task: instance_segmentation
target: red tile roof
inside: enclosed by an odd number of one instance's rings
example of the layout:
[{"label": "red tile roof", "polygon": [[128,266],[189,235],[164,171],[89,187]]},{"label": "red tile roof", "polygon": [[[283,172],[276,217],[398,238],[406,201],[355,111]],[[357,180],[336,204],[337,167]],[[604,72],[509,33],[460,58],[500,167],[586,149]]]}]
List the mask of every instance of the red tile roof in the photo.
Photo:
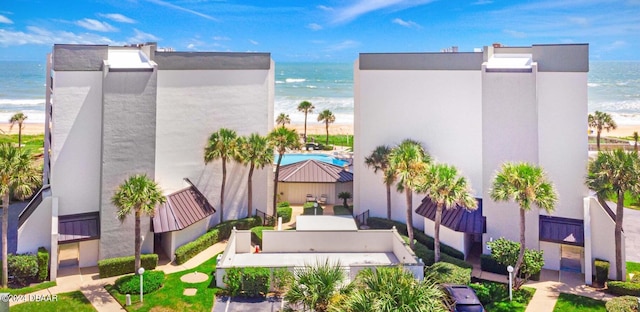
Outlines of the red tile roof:
[{"label": "red tile roof", "polygon": [[153,233],[161,233],[181,230],[211,215],[216,211],[203,194],[193,185],[167,196],[166,202],[158,207],[153,218]]},{"label": "red tile roof", "polygon": [[279,182],[295,182],[318,183],[324,183],[347,182],[353,181],[353,174],[347,171],[342,167],[320,161],[310,159],[308,160],[294,163],[280,167]]}]

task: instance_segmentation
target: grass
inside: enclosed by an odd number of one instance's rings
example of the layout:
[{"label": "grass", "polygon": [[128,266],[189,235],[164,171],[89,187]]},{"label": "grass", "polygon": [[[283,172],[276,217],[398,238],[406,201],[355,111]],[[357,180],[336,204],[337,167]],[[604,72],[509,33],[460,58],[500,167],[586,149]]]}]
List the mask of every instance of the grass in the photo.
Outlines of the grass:
[{"label": "grass", "polygon": [[640,273],[640,263],[636,262],[632,262],[628,261],[627,263],[626,261],[626,267],[627,277],[629,281],[629,273],[634,273],[635,275],[639,275]]},{"label": "grass", "polygon": [[9,309],[13,312],[31,311],[46,312],[54,312],[58,311],[73,312],[86,312],[97,311],[86,297],[79,291],[73,291],[75,292],[62,293],[57,295],[57,301],[39,301],[41,302],[31,301],[16,305]]},{"label": "grass", "polygon": [[0,293],[9,293],[15,295],[20,295],[30,293],[44,289],[45,289],[56,286],[58,284],[54,281],[52,282],[50,281],[48,282],[44,282],[27,287],[19,288],[0,288]]},{"label": "grass", "polygon": [[605,303],[604,301],[594,299],[582,296],[575,295],[571,294],[561,293],[558,298],[558,300],[554,308],[553,312],[578,312],[585,311],[602,312],[606,312]]},{"label": "grass", "polygon": [[352,215],[352,213],[350,209],[343,207],[345,206],[336,205],[333,209],[334,211],[334,215]]},{"label": "grass", "polygon": [[315,208],[314,207],[311,207],[307,208],[303,208],[303,215],[323,215],[323,208],[319,207]]},{"label": "grass", "polygon": [[[624,201],[624,207],[636,210],[640,210],[640,203],[639,198],[634,196],[629,192],[625,192]],[[611,207],[615,212],[617,200],[617,196],[615,194],[608,199],[614,203],[615,204]]]},{"label": "grass", "polygon": [[533,296],[536,290],[533,288],[525,287],[513,292],[513,301],[509,301],[508,291],[508,287],[506,284],[482,280],[479,282],[484,285],[489,292],[483,295],[478,292],[478,297],[483,303],[486,311],[491,312],[524,312],[526,309],[529,302]]},{"label": "grass", "polygon": [[[215,271],[216,257],[214,257],[195,268],[167,275],[165,279],[164,286],[160,289],[144,296],[144,303],[139,303],[139,296],[131,296],[132,301],[132,305],[124,308],[128,311],[212,311],[215,294],[221,290],[215,286],[215,279],[212,278]],[[208,275],[209,279],[204,282],[196,284],[190,284],[184,283],[179,279],[185,274],[195,272],[195,271],[204,273]],[[123,306],[125,305],[125,295],[119,293],[114,289],[113,285],[104,286],[110,294]],[[183,292],[185,288],[194,288],[198,290],[195,296],[184,296]]]},{"label": "grass", "polygon": [[[353,135],[333,135],[329,134],[329,145],[344,146],[353,148]],[[308,142],[312,142],[312,138],[318,143],[325,145],[326,139],[326,135],[310,135],[310,134],[306,136],[308,137]],[[331,133],[331,125],[329,128],[329,133]]]},{"label": "grass", "polygon": [[[22,134],[22,143],[24,147],[32,150],[36,154],[42,154],[44,147],[44,134],[28,135]],[[18,141],[18,134],[16,133],[14,134],[0,134],[0,143],[11,143],[17,145]],[[17,131],[17,125],[14,131],[18,132]]]}]

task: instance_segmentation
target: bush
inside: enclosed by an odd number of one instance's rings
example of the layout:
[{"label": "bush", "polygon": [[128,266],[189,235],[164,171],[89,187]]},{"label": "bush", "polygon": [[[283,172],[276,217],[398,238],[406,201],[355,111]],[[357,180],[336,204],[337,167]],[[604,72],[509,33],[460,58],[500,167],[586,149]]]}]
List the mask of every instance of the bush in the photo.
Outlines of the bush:
[{"label": "bush", "polygon": [[[114,283],[115,289],[117,289],[120,294],[140,294],[140,278],[138,274],[132,274],[134,275],[129,275],[118,278]],[[158,289],[163,286],[164,281],[165,277],[165,273],[161,271],[150,270],[143,273],[143,290],[144,294],[150,293]]]},{"label": "bush", "polygon": [[307,202],[309,203],[305,203],[303,207],[303,215],[323,215],[323,209],[321,205],[319,204],[318,203],[317,207],[318,208],[314,207],[314,202]]},{"label": "bush", "polygon": [[[492,254],[491,255],[497,262],[505,266],[511,265],[515,266],[520,250],[520,242],[511,241],[502,237],[486,244],[491,247]],[[515,288],[519,288],[525,281],[529,280],[532,276],[539,275],[544,263],[543,252],[538,250],[529,249],[525,249],[523,262],[519,269],[518,276],[516,280]],[[506,269],[503,274],[507,274]]]},{"label": "bush", "polygon": [[277,203],[277,208],[281,208],[290,207],[290,203],[288,201],[285,201]]},{"label": "bush", "polygon": [[287,286],[294,280],[294,276],[292,272],[287,269],[289,268],[275,268],[273,271],[272,280],[272,284],[274,289],[276,293],[280,294],[285,292]]},{"label": "bush", "polygon": [[[506,284],[495,282],[484,281],[481,283],[473,283],[469,285],[475,292],[478,298],[488,311],[509,311],[509,302],[508,287]],[[535,293],[535,289],[523,287],[523,288],[513,291],[513,299],[512,303],[516,303],[525,304],[529,302]],[[493,306],[494,310],[486,307],[493,304],[497,304],[499,306]]]},{"label": "bush", "polygon": [[262,225],[262,220],[258,217],[251,217],[242,219],[226,221],[215,226],[208,231],[211,231],[217,228],[218,232],[218,241],[227,240],[230,236],[231,232],[234,227],[238,230],[248,230],[256,226]]},{"label": "bush", "polygon": [[429,276],[430,280],[438,284],[446,284],[444,283],[466,285],[471,282],[471,268],[463,268],[453,264],[445,262],[439,262],[425,269],[425,275]]},{"label": "bush", "polygon": [[49,258],[49,254],[46,248],[44,247],[40,247],[39,246],[37,255],[38,269],[38,277],[39,281],[43,281],[47,280],[49,273],[48,275]]},{"label": "bush", "polygon": [[[425,266],[430,266],[434,264],[435,252],[431,250],[419,242],[415,242],[413,251],[418,258],[422,259]],[[467,268],[471,269],[472,265],[464,261],[450,256],[443,253],[442,252],[440,261],[450,263],[462,268]],[[408,244],[408,237],[402,236],[405,242]]]},{"label": "bush", "polygon": [[640,296],[640,284],[631,282],[613,281],[608,281],[607,284],[607,291],[614,295],[623,296],[623,295],[636,296],[636,297]]},{"label": "bush", "polygon": [[618,297],[610,299],[605,305],[607,312],[638,312],[638,302],[636,297],[630,296],[623,296],[622,297]]},{"label": "bush", "polygon": [[[99,274],[100,278],[104,278],[132,273],[134,273],[135,269],[135,256],[129,256],[127,257],[111,258],[98,261]],[[156,268],[158,261],[158,254],[143,254],[141,257],[141,266],[147,270],[152,270]]]},{"label": "bush", "polygon": [[278,207],[277,210],[277,215],[280,217],[282,217],[282,222],[285,223],[289,222],[291,220],[292,214],[292,208],[288,206],[286,207]]},{"label": "bush", "polygon": [[596,281],[597,282],[603,285],[608,279],[610,265],[609,261],[600,259],[595,259],[594,264],[595,267]]},{"label": "bush", "polygon": [[[501,264],[496,260],[494,259],[492,255],[488,254],[482,254],[480,257],[481,270],[484,271],[498,274],[508,276],[507,266]],[[540,277],[540,271],[538,273],[531,275],[529,279],[531,280],[538,281]]]},{"label": "bush", "polygon": [[226,269],[225,275],[223,278],[223,282],[225,283],[229,296],[234,297],[239,295],[242,288],[242,273],[240,268],[234,268]]},{"label": "bush", "polygon": [[267,294],[269,290],[269,280],[271,273],[270,269],[266,268],[256,267],[248,267],[243,269],[242,274],[242,290],[244,295],[248,297],[254,297],[263,296]]},{"label": "bush", "polygon": [[[402,235],[408,235],[407,229],[405,224],[396,221],[373,217],[370,217],[367,222],[368,226],[372,229],[391,229],[394,225],[398,232]],[[434,240],[432,237],[428,236],[422,232],[414,230],[414,239],[421,243],[433,251],[434,245]],[[441,254],[445,254],[452,257],[464,260],[464,254],[456,249],[445,244],[440,243]]]},{"label": "bush", "polygon": [[251,242],[255,245],[263,246],[262,245],[262,241],[263,233],[262,235],[263,230],[273,230],[273,226],[258,226],[251,229]]},{"label": "bush", "polygon": [[30,254],[24,254],[14,255],[10,254],[7,258],[9,275],[14,277],[16,282],[22,285],[28,285],[32,281],[38,276],[38,260],[36,255]]}]

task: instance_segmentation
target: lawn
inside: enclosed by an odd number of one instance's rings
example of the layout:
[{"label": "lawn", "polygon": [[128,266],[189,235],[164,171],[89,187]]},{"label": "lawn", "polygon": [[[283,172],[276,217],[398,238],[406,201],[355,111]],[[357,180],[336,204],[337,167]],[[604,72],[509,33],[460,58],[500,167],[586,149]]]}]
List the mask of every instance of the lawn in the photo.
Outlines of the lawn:
[{"label": "lawn", "polygon": [[508,287],[506,284],[488,281],[480,280],[479,283],[482,287],[476,287],[472,286],[485,308],[489,312],[524,312],[528,304],[535,292],[535,288],[525,287],[513,292],[513,301],[509,301],[508,291]]},{"label": "lawn", "polygon": [[87,298],[79,291],[75,291],[73,292],[57,294],[57,301],[43,301],[39,302],[31,301],[16,305],[9,309],[13,312],[27,311],[50,312],[62,311],[69,312],[87,312],[96,311]]},{"label": "lawn", "polygon": [[344,206],[337,205],[333,207],[334,213],[334,215],[352,215],[352,213],[350,209],[344,207]]},{"label": "lawn", "polygon": [[[627,191],[625,194],[624,203],[624,207],[636,210],[640,210],[640,202],[638,197],[634,197],[631,193]],[[614,195],[608,199],[614,203],[614,204],[611,208],[615,211],[615,203],[617,203],[617,196]]]},{"label": "lawn", "polygon": [[[144,296],[144,301],[141,305],[139,301],[139,296],[131,296],[132,301],[132,305],[125,308],[129,311],[161,311],[165,312],[170,311],[212,311],[215,294],[221,289],[215,287],[215,280],[213,276],[215,270],[216,260],[216,256],[195,268],[175,273],[166,276],[164,286],[160,289]],[[210,276],[206,282],[195,284],[188,284],[184,283],[179,279],[185,274],[195,272],[195,271],[204,273]],[[116,299],[121,305],[125,306],[125,295],[119,294],[111,285],[104,286]],[[184,296],[183,292],[185,288],[196,288],[197,292],[195,296]]]},{"label": "lawn", "polygon": [[[344,146],[353,148],[353,135],[331,135],[331,126],[329,129],[330,134],[329,137],[329,145]],[[326,140],[326,135],[313,135],[309,134],[307,137],[309,142],[311,142],[312,138],[318,143],[325,144]]]},{"label": "lawn", "polygon": [[640,263],[634,262],[626,262],[626,270],[627,274],[632,273],[637,274],[635,275],[640,274]]},{"label": "lawn", "polygon": [[561,293],[558,298],[558,300],[554,308],[553,312],[578,312],[583,311],[606,312],[605,303],[604,301],[594,299],[582,296],[575,295],[571,294]]},{"label": "lawn", "polygon": [[27,287],[19,288],[0,288],[0,293],[9,293],[14,295],[18,295],[30,293],[40,290],[45,289],[56,286],[58,284],[54,281],[52,282],[50,281],[46,282],[44,282]]}]

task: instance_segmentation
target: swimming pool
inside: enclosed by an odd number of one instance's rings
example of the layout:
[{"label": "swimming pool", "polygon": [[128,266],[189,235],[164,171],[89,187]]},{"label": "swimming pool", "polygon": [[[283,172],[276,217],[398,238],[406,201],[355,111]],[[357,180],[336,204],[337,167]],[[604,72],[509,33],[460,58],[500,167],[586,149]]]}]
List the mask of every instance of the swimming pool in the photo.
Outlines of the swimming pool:
[{"label": "swimming pool", "polygon": [[[337,159],[329,155],[323,154],[284,154],[281,162],[281,166],[310,159],[321,161],[343,167],[343,166],[348,165],[348,162],[343,160]],[[278,159],[279,155],[277,153],[274,158],[274,163],[276,163]]]}]

